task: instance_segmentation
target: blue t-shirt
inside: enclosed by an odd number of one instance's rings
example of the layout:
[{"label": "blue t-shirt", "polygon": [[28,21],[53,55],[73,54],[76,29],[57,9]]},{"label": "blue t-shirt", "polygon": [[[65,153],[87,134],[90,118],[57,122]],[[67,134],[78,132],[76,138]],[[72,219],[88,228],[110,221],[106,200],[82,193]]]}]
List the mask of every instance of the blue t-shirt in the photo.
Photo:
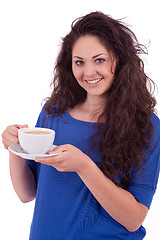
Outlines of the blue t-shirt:
[{"label": "blue t-shirt", "polygon": [[[136,240],[140,240],[144,238],[146,231],[142,225],[136,232],[129,232],[120,224],[113,219],[104,209],[95,198],[80,178],[76,172],[58,172],[54,167],[41,164],[30,160],[26,160],[34,175],[37,183],[37,190],[34,213],[30,233],[30,240],[114,240]],[[44,106],[37,121],[36,127],[47,127],[56,131],[54,145],[71,144],[78,148],[82,151],[87,154],[90,148],[92,135],[96,128],[96,124],[77,120],[73,118],[65,111],[61,117],[49,117],[45,115]],[[160,167],[160,121],[157,116],[153,114],[151,120],[155,129],[155,134],[153,146],[154,150],[148,150],[147,153],[148,158],[146,164],[143,169],[139,174],[135,172],[131,180],[131,184],[126,190],[130,192],[139,202],[145,205],[149,208],[156,189]],[[102,158],[97,145],[90,153],[91,158],[98,166],[98,163]]]}]

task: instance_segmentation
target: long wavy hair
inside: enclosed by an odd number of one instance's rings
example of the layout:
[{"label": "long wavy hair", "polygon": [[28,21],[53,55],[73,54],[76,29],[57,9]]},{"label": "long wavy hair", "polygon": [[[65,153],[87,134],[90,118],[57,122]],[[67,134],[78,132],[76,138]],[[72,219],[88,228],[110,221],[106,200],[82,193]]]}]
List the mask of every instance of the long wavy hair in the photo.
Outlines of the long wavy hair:
[{"label": "long wavy hair", "polygon": [[[62,40],[62,44],[54,70],[53,91],[46,104],[45,109],[46,113],[50,115],[61,115],[66,110],[71,108],[80,103],[85,102],[87,94],[85,90],[77,83],[72,71],[72,49],[75,43],[81,36],[90,35],[97,36],[106,47],[107,49],[111,51],[116,60],[115,78],[111,88],[107,91],[106,98],[106,106],[102,114],[106,119],[99,141],[99,148],[103,156],[102,167],[104,174],[110,178],[116,184],[124,188],[129,187],[131,175],[133,169],[137,170],[142,169],[146,150],[151,147],[151,141],[154,134],[154,130],[150,118],[155,109],[156,101],[152,92],[153,81],[144,73],[144,64],[139,55],[147,53],[147,49],[139,43],[134,33],[120,20],[116,20],[111,17],[100,12],[93,12],[83,17],[76,19],[71,26],[71,30]],[[100,126],[99,121],[96,126]]]}]

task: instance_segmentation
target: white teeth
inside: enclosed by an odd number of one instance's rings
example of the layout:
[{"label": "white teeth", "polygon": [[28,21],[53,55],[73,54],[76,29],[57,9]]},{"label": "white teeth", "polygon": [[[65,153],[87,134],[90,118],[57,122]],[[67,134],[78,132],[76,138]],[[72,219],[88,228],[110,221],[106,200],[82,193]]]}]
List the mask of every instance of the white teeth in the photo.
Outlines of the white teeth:
[{"label": "white teeth", "polygon": [[101,79],[93,80],[88,80],[86,81],[90,84],[93,84],[98,82],[102,80],[102,77]]}]

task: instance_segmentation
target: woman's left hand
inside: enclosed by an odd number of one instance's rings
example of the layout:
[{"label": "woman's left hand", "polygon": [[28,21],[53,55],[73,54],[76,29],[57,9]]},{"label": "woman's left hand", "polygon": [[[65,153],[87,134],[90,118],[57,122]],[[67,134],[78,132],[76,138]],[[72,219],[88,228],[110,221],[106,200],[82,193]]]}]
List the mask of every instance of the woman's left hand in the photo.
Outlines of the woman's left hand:
[{"label": "woman's left hand", "polygon": [[49,152],[49,154],[55,154],[61,152],[60,154],[54,156],[42,158],[37,158],[35,161],[43,164],[50,165],[56,168],[58,171],[63,172],[78,172],[85,167],[85,164],[90,163],[88,162],[92,160],[89,157],[80,150],[72,145],[68,144],[64,145],[61,145],[57,147],[52,151]]}]

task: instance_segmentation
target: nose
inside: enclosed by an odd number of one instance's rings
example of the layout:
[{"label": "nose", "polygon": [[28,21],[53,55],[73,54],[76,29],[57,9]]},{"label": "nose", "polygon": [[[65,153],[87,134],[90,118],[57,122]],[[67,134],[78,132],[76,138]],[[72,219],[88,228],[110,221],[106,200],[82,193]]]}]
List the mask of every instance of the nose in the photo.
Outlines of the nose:
[{"label": "nose", "polygon": [[96,74],[97,73],[94,65],[92,64],[87,63],[89,64],[85,64],[84,71],[84,78],[87,79],[92,79]]}]

